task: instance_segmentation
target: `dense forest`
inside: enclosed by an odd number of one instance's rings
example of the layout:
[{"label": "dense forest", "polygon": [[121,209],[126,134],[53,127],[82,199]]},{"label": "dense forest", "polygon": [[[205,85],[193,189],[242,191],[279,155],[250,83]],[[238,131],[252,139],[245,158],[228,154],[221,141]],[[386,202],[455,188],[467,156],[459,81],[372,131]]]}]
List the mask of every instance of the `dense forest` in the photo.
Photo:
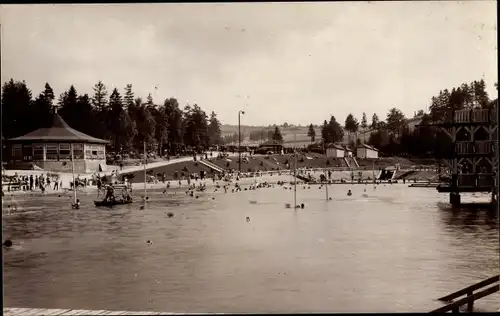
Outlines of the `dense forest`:
[{"label": "dense forest", "polygon": [[199,149],[218,144],[222,142],[220,126],[216,113],[212,112],[209,117],[202,108],[195,104],[185,106],[182,110],[176,98],[168,98],[161,104],[155,104],[150,93],[145,100],[135,97],[131,83],[125,86],[123,96],[115,87],[110,94],[102,81],[97,82],[93,88],[94,92],[92,96],[85,94],[79,95],[76,88],[72,85],[56,99],[50,84],[46,83],[44,91],[34,98],[31,91],[24,82],[10,80],[2,85],[2,137],[9,138],[20,136],[39,128],[50,126],[54,109],[57,108],[58,114],[73,128],[94,137],[110,141],[110,149],[116,152],[138,150],[142,150],[145,141],[151,151],[157,151],[160,155],[166,152],[176,154],[187,148]]}]

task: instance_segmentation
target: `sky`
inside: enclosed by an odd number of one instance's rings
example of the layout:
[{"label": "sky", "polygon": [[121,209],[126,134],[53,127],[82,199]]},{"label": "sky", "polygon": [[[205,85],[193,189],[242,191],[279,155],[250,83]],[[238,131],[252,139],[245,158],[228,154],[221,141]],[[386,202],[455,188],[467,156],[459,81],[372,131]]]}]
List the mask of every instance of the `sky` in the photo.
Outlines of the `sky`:
[{"label": "sky", "polygon": [[244,125],[295,124],[320,124],[333,114],[341,123],[350,112],[360,119],[363,112],[368,113],[368,120],[374,112],[384,119],[389,108],[397,107],[410,117],[418,110],[427,108],[431,98],[441,90],[484,78],[491,98],[496,98],[497,92],[493,85],[498,81],[496,1],[434,2],[352,2],[185,4],[52,5],[0,5],[1,39],[1,80],[25,80],[36,96],[48,81],[58,95],[74,84],[79,94],[93,93],[92,86],[101,79],[110,91],[116,86],[122,94],[126,84],[132,84],[136,95],[145,98],[151,93],[155,103],[161,104],[165,98],[176,97],[182,106],[196,103],[208,113],[215,111],[223,124],[237,124],[239,109],[246,112],[241,118]]}]

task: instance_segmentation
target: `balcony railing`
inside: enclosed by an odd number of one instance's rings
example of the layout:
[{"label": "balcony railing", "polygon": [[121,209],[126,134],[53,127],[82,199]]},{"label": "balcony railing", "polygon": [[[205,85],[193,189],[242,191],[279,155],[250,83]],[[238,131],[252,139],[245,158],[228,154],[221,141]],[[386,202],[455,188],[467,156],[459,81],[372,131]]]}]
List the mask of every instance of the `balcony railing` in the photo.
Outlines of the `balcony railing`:
[{"label": "balcony railing", "polygon": [[456,154],[460,155],[475,154],[488,154],[492,153],[492,142],[490,141],[477,141],[475,142],[456,142],[455,146],[455,150]]},{"label": "balcony railing", "polygon": [[484,187],[493,186],[494,184],[494,179],[492,174],[461,174],[459,175],[458,176],[458,186],[480,187]]},{"label": "balcony railing", "polygon": [[464,109],[462,110],[458,110],[454,112],[454,119],[455,123],[468,123],[472,122],[479,123],[488,123],[490,120],[490,116],[492,119],[496,117],[496,110],[482,109]]}]

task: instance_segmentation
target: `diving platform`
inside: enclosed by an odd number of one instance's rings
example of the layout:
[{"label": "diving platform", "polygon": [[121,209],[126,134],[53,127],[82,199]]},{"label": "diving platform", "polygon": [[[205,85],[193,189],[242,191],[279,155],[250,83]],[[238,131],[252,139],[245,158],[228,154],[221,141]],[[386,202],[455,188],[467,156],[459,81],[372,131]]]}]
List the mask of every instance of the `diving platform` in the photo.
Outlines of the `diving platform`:
[{"label": "diving platform", "polygon": [[490,186],[453,186],[446,184],[440,184],[436,186],[436,188],[439,193],[464,193],[485,192],[491,192],[493,188]]},{"label": "diving platform", "polygon": [[439,193],[450,193],[450,203],[454,206],[461,205],[460,193],[492,192],[492,202],[496,202],[498,191],[497,177],[498,173],[498,115],[497,106],[491,109],[470,108],[451,111],[445,121],[432,125],[440,127],[441,131],[448,139],[448,144],[442,144],[444,149],[442,158],[443,164],[447,170],[447,181],[435,187]]}]

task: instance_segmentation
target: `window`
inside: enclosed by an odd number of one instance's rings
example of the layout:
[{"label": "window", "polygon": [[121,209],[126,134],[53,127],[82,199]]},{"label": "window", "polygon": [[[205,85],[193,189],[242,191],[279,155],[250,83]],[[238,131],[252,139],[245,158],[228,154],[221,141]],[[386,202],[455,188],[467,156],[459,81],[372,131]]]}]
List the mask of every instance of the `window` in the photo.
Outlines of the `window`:
[{"label": "window", "polygon": [[105,157],[104,146],[96,146],[97,148],[97,159],[105,159]]},{"label": "window", "polygon": [[22,150],[23,160],[26,161],[32,161],[33,157],[33,152],[32,145],[30,144],[28,145],[23,145]]},{"label": "window", "polygon": [[46,160],[57,160],[58,158],[58,145],[56,144],[47,144],[46,147]]},{"label": "window", "polygon": [[83,148],[84,148],[83,144],[73,144],[73,155],[74,159],[84,159],[84,152]]},{"label": "window", "polygon": [[62,160],[69,160],[71,159],[70,144],[59,144],[59,159]]},{"label": "window", "polygon": [[39,161],[44,160],[44,148],[43,144],[36,144],[34,145],[33,146],[33,160]]},{"label": "window", "polygon": [[22,145],[20,144],[16,144],[12,146],[12,158],[16,160],[22,158]]}]

